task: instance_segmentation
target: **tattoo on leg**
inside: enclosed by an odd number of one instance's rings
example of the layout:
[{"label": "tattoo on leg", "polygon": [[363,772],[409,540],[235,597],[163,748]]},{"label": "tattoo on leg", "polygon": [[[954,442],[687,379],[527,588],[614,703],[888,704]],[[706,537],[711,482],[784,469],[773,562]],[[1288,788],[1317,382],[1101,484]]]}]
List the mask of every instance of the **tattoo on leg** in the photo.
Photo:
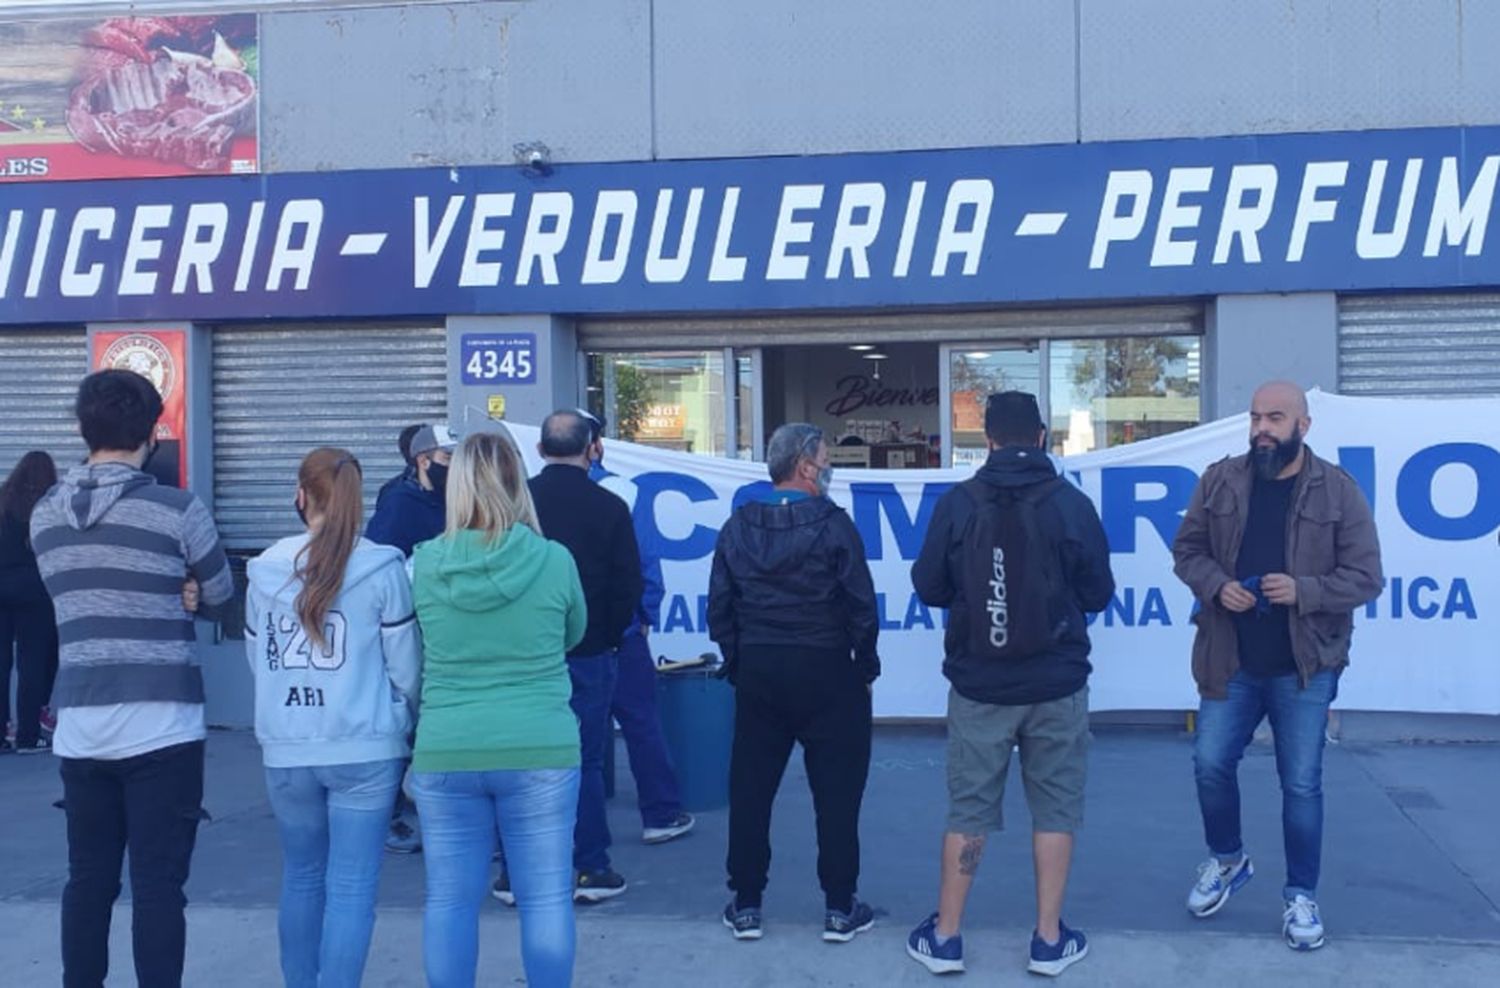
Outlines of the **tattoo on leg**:
[{"label": "tattoo on leg", "polygon": [[960,873],[968,878],[976,875],[986,840],[986,835],[964,835],[959,860]]}]

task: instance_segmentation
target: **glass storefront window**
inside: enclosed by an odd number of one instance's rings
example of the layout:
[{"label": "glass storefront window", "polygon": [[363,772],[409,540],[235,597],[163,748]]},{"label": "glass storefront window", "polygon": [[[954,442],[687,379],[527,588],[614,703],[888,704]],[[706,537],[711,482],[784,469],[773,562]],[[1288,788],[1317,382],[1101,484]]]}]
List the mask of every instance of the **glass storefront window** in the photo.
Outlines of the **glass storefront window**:
[{"label": "glass storefront window", "polygon": [[1049,359],[1050,427],[1053,452],[1066,455],[1119,446],[1196,426],[1200,419],[1200,338],[1195,336],[1159,336],[1070,341],[1051,340]]},{"label": "glass storefront window", "polygon": [[606,415],[609,435],[632,442],[704,455],[726,455],[728,440],[725,418],[725,358],[722,350],[589,354],[589,403],[592,410]]},{"label": "glass storefront window", "polygon": [[755,422],[757,407],[755,355],[737,351],[734,356],[735,366],[736,430],[737,434],[735,456],[744,460],[755,460],[760,455],[755,438]]},{"label": "glass storefront window", "polygon": [[1036,348],[994,349],[955,349],[950,352],[949,373],[951,407],[952,466],[978,466],[987,456],[984,428],[984,407],[989,393],[1010,390],[1020,390],[1038,394],[1041,380],[1041,356]]}]

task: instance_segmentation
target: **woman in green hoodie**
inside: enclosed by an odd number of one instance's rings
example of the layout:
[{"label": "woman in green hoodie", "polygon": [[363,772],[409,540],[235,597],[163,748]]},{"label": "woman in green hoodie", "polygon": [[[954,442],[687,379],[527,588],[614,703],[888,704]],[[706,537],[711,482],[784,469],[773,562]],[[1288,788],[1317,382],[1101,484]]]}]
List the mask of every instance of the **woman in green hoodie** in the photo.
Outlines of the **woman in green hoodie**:
[{"label": "woman in green hoodie", "polygon": [[463,440],[452,461],[447,488],[447,529],[440,538],[418,545],[413,557],[415,605],[425,641],[424,677],[413,763],[415,796],[424,825],[427,888],[424,921],[424,965],[432,988],[473,987],[477,970],[479,910],[488,897],[490,862],[499,828],[508,852],[512,885],[520,912],[522,957],[528,984],[536,988],[570,985],[575,951],[572,845],[579,782],[580,736],[569,702],[571,688],[564,655],[583,635],[587,621],[583,592],[570,552],[540,536],[522,457],[509,433],[478,433]]}]

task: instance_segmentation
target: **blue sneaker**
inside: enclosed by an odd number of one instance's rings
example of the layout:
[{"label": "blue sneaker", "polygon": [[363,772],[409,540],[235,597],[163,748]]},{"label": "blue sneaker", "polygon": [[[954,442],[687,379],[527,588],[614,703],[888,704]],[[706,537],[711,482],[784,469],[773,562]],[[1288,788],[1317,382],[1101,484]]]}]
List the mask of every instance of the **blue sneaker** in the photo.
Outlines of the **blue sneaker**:
[{"label": "blue sneaker", "polygon": [[1248,856],[1244,855],[1236,866],[1222,866],[1217,858],[1211,858],[1200,865],[1197,880],[1187,899],[1187,908],[1196,917],[1205,918],[1219,911],[1233,894],[1241,889],[1254,876],[1254,869]]},{"label": "blue sneaker", "polygon": [[962,937],[957,934],[939,946],[936,929],[938,914],[934,913],[912,931],[908,938],[907,954],[934,974],[962,973],[964,969]]},{"label": "blue sneaker", "polygon": [[1325,944],[1324,929],[1316,902],[1299,893],[1294,899],[1286,903],[1283,925],[1283,932],[1288,946],[1295,950],[1308,951],[1320,948]]},{"label": "blue sneaker", "polygon": [[1069,967],[1087,956],[1088,948],[1086,937],[1080,932],[1069,928],[1059,921],[1060,939],[1056,944],[1045,942],[1035,931],[1031,941],[1028,969],[1031,973],[1049,976],[1058,976]]}]

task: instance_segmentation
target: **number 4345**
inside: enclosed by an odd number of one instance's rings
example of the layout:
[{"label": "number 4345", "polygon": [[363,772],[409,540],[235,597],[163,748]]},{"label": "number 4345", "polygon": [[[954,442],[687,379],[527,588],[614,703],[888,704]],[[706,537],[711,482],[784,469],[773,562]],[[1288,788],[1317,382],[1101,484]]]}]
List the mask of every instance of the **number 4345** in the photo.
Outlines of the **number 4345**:
[{"label": "number 4345", "polygon": [[466,368],[467,373],[474,378],[484,379],[528,377],[532,374],[532,358],[530,353],[524,350],[507,350],[502,353],[492,350],[476,350],[472,355]]}]

